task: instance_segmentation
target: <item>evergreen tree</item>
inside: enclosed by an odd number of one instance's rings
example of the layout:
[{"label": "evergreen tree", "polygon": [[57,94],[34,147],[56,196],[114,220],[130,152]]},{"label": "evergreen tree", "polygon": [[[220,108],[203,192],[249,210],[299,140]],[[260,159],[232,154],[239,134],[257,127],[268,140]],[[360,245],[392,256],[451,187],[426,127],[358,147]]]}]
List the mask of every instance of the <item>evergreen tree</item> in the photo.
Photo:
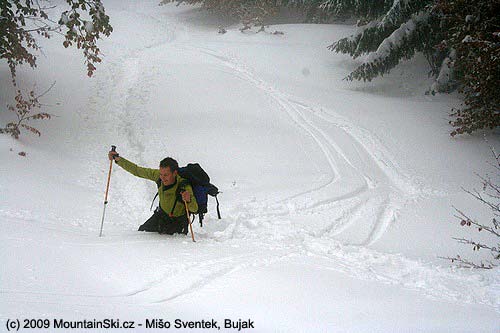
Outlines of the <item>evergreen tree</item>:
[{"label": "evergreen tree", "polygon": [[437,72],[444,58],[443,54],[437,54],[434,47],[439,39],[439,33],[432,14],[430,4],[432,0],[423,0],[365,1],[329,0],[323,6],[335,15],[345,11],[361,17],[360,23],[364,23],[356,34],[340,40],[329,46],[332,51],[348,54],[354,58],[369,54],[365,62],[348,76],[348,80],[360,80],[369,81],[378,76],[387,73],[403,59],[409,59],[417,52],[423,52],[431,65],[433,72]]},{"label": "evergreen tree", "polygon": [[362,22],[370,21],[380,17],[390,9],[394,2],[393,0],[323,0],[319,7],[329,15],[334,16],[338,16],[347,15],[359,18]]},{"label": "evergreen tree", "polygon": [[378,76],[382,76],[398,65],[402,59],[410,59],[417,52],[422,52],[426,57],[431,67],[430,73],[436,78],[429,90],[430,93],[451,91],[459,87],[465,98],[463,109],[453,109],[454,121],[449,122],[456,128],[451,134],[471,133],[478,129],[487,128],[492,129],[500,125],[500,94],[498,90],[500,75],[500,15],[500,0],[485,1],[479,0],[397,0],[390,1],[361,0],[327,0],[320,6],[331,15],[346,13],[359,17],[361,26],[356,34],[340,40],[329,46],[332,51],[348,54],[354,58],[366,55],[365,62],[348,75],[345,79],[369,81]]},{"label": "evergreen tree", "polygon": [[487,128],[491,129],[500,126],[500,93],[498,89],[500,82],[500,15],[500,0],[483,1],[479,0],[438,0],[434,9],[435,13],[439,14],[445,35],[439,47],[451,49],[454,55],[449,60],[448,66],[442,68],[444,72],[454,76],[455,80],[460,82],[460,90],[464,96],[463,108],[454,110],[452,114],[455,118],[451,123],[455,128],[452,135],[472,132],[479,129]]}]

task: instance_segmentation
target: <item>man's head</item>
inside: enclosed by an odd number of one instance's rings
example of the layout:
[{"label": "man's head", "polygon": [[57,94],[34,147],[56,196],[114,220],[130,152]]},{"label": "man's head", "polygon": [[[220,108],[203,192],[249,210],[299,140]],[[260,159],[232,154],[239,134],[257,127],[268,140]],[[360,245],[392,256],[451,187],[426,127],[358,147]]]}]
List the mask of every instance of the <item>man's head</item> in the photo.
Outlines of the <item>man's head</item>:
[{"label": "man's head", "polygon": [[175,183],[176,177],[179,169],[178,162],[174,159],[170,157],[167,157],[160,162],[160,178],[163,184],[167,186]]}]

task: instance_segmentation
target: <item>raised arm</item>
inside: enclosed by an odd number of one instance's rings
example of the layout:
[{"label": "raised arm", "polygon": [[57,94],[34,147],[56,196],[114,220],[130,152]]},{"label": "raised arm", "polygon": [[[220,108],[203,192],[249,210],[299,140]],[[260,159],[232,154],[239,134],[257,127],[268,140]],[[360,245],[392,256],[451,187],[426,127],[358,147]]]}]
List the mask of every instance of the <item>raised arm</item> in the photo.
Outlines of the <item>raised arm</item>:
[{"label": "raised arm", "polygon": [[115,158],[115,162],[121,167],[128,172],[138,177],[151,180],[156,182],[159,178],[159,169],[154,169],[141,167],[130,161],[120,156]]}]

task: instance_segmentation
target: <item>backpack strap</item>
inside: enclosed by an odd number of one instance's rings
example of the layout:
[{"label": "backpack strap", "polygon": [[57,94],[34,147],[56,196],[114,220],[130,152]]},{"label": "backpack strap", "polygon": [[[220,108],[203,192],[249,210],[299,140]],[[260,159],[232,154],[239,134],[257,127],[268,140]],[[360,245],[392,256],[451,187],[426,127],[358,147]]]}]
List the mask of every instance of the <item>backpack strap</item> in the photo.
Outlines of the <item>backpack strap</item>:
[{"label": "backpack strap", "polygon": [[[203,226],[204,213],[200,212],[198,213],[199,219],[200,227],[204,227]],[[215,197],[217,204],[217,209],[218,219],[221,219],[221,215],[219,206],[219,202],[216,194]],[[194,222],[194,219],[193,220]]]},{"label": "backpack strap", "polygon": [[158,196],[159,194],[159,192],[161,185],[162,182],[160,178],[158,178],[158,180],[156,182],[158,188],[158,192],[155,195],[153,199],[150,207],[150,210],[151,212],[154,202]]},{"label": "backpack strap", "polygon": [[200,227],[203,227],[203,223],[204,213],[199,212],[198,214],[199,218]]},{"label": "backpack strap", "polygon": [[175,200],[170,213],[169,216],[171,216],[172,218],[174,210],[176,206],[178,200],[177,199]]},{"label": "backpack strap", "polygon": [[151,204],[150,209],[151,212],[154,202],[158,196],[160,194],[157,192],[154,197]]},{"label": "backpack strap", "polygon": [[181,196],[180,194],[182,190],[185,190],[185,186],[189,185],[189,184],[185,179],[178,184],[175,195],[175,200],[172,208],[170,214],[170,216],[173,216],[173,213],[175,208],[178,201],[181,201]]},{"label": "backpack strap", "polygon": [[218,219],[221,219],[221,216],[219,206],[219,202],[216,194],[215,197],[217,204],[217,209]]}]

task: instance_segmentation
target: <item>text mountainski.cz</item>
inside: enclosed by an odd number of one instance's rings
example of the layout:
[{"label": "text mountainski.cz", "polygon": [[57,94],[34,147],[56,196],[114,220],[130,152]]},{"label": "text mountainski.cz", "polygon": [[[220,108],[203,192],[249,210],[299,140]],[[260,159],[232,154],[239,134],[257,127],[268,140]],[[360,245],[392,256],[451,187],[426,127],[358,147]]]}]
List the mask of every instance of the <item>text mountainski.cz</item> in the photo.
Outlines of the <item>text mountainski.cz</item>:
[{"label": "text mountainski.cz", "polygon": [[18,331],[21,329],[83,329],[91,330],[100,329],[132,329],[143,328],[156,330],[157,329],[211,329],[220,330],[223,328],[227,330],[240,331],[248,329],[254,329],[255,325],[254,321],[250,319],[246,320],[238,319],[239,320],[223,319],[223,326],[219,325],[216,319],[192,321],[177,319],[172,321],[163,319],[147,319],[144,321],[128,321],[117,319],[105,319],[99,320],[95,319],[75,320],[54,319],[52,320],[45,318],[43,319],[9,319],[6,323],[6,327],[8,331]]}]

